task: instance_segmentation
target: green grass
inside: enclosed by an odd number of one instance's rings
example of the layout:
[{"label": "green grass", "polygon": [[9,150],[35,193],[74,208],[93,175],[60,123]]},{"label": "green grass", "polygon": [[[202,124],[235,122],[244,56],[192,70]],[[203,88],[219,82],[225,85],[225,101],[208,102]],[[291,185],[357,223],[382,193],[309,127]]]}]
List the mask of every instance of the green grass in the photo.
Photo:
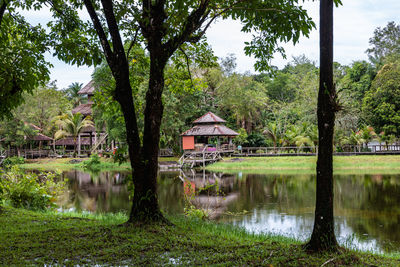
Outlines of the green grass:
[{"label": "green grass", "polygon": [[[50,158],[45,158],[43,159],[27,160],[27,162],[18,166],[24,169],[36,169],[46,171],[55,170],[66,171],[74,169],[78,169],[83,170],[82,162],[91,160],[87,158],[83,159],[77,158],[56,158],[58,159]],[[103,171],[122,171],[132,169],[129,162],[118,165],[118,163],[114,163],[112,159],[101,158],[101,163],[98,167]],[[180,158],[172,157],[166,157],[164,158],[159,158],[159,162],[168,161],[178,161]],[[77,164],[76,161],[80,161]],[[74,162],[76,163],[71,163],[71,161]]]},{"label": "green grass", "polygon": [[338,253],[309,254],[303,251],[300,243],[289,238],[250,234],[239,228],[181,217],[168,217],[175,226],[156,224],[137,226],[120,226],[127,218],[123,215],[104,215],[40,213],[17,209],[3,208],[0,212],[0,266],[51,265],[113,265],[149,266],[166,265],[184,265],[189,266],[200,265],[243,266],[255,265],[260,266],[320,266],[329,261],[325,266],[398,266],[400,262],[399,256],[382,256],[345,250]]},{"label": "green grass", "polygon": [[[91,159],[85,158],[86,159],[73,158],[60,158],[56,159],[52,158],[45,158],[43,159],[28,160],[26,163],[20,165],[19,164],[20,168],[27,169],[36,169],[45,171],[54,170],[68,171],[69,170],[78,169],[83,170],[83,162]],[[121,171],[125,170],[130,169],[130,163],[124,163],[118,166],[118,163],[114,163],[112,159],[101,158],[101,162],[99,166],[100,169],[106,171],[112,170],[115,171]]]},{"label": "green grass", "polygon": [[[225,158],[224,160],[208,166],[206,168],[211,171],[230,172],[236,172],[238,171],[252,173],[275,174],[314,174],[316,166],[316,157],[312,156],[306,157],[298,156],[300,157],[264,157],[240,158],[240,161],[233,161],[229,158]],[[400,173],[400,156],[374,156],[367,155],[363,156],[334,156],[334,174],[396,174]]]}]

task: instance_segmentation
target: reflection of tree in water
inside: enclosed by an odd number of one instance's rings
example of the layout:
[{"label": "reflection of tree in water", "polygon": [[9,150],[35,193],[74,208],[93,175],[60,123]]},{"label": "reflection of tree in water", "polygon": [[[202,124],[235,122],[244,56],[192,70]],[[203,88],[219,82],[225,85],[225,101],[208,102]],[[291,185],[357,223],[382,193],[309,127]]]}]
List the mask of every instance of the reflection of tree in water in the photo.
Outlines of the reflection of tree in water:
[{"label": "reflection of tree in water", "polygon": [[128,211],[130,206],[128,198],[128,193],[123,182],[127,174],[115,172],[101,172],[97,175],[93,177],[90,173],[86,173],[75,170],[64,173],[64,177],[69,179],[69,195],[67,199],[60,203],[62,207],[68,209],[72,208],[79,211],[84,210],[88,211],[109,212]]},{"label": "reflection of tree in water", "polygon": [[183,193],[182,183],[179,177],[179,172],[160,172],[158,179],[158,194],[159,204],[162,211],[172,214],[179,214],[183,213],[184,206]]},{"label": "reflection of tree in water", "polygon": [[226,175],[228,174],[209,172],[204,170],[200,172],[195,172],[193,169],[188,171],[181,171],[179,177],[183,184],[183,191],[186,196],[186,201],[187,201],[197,208],[207,211],[208,217],[214,219],[218,217],[227,210],[227,206],[238,199],[239,195],[234,188],[235,179],[236,179],[235,175]]},{"label": "reflection of tree in water", "polygon": [[258,208],[270,206],[269,204],[273,204],[273,209],[280,213],[294,214],[303,213],[305,208],[309,209],[314,206],[315,192],[315,187],[312,176],[307,175],[303,176],[271,175],[263,175],[250,174],[246,175],[243,175],[241,179],[236,179],[236,186],[239,190],[240,194],[240,199],[229,208],[236,210],[252,210]]},{"label": "reflection of tree in water", "polygon": [[335,178],[340,185],[340,194],[336,193],[337,198],[340,203],[337,213],[346,217],[349,225],[360,239],[370,238],[371,237],[375,238],[383,250],[393,250],[394,247],[399,247],[400,243],[400,233],[399,229],[400,221],[400,177],[397,175],[354,175],[352,176],[340,176]]},{"label": "reflection of tree in water", "polygon": [[[197,195],[197,206],[202,207],[216,207],[218,213],[250,211],[250,214],[232,219],[236,221],[253,219],[252,214],[265,216],[269,214],[295,216],[297,224],[302,224],[296,231],[304,231],[308,220],[313,218],[315,201],[315,177],[308,175],[278,175],[228,174],[203,172],[185,174],[197,190],[209,184],[218,183],[218,191],[213,186]],[[335,216],[339,217],[337,223],[346,222],[358,239],[375,238],[380,246],[384,249],[391,249],[386,240],[392,241],[395,246],[400,247],[400,233],[397,229],[400,224],[400,177],[395,175],[367,175],[363,176],[355,175],[335,175]],[[61,201],[62,207],[80,210],[100,211],[107,212],[128,211],[130,207],[129,195],[126,184],[128,174],[122,173],[102,172],[95,177],[78,171],[71,171],[63,174],[69,181],[69,190]],[[159,185],[158,190],[160,206],[164,211],[174,214],[182,213],[184,208],[184,184],[179,178],[179,172],[161,172],[158,181]],[[224,216],[220,219],[231,221],[231,218]],[[342,229],[339,226],[338,235]]]}]

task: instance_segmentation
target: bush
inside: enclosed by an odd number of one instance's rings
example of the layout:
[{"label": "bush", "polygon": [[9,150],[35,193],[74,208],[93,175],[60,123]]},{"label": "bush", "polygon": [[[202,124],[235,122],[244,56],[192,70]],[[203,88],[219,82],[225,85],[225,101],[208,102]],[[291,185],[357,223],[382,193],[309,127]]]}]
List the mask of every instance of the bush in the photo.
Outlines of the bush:
[{"label": "bush", "polygon": [[23,157],[19,157],[15,156],[13,157],[9,157],[4,159],[3,164],[4,167],[8,168],[14,165],[20,164],[24,164],[25,163],[25,159]]},{"label": "bush", "polygon": [[189,217],[203,220],[208,219],[209,215],[209,214],[206,210],[199,208],[194,207],[196,206],[190,205],[189,206],[185,206],[184,211],[185,216],[187,216]]},{"label": "bush", "polygon": [[114,163],[118,163],[120,165],[125,162],[127,162],[128,158],[127,153],[127,148],[125,147],[120,148],[116,149],[114,155],[113,153],[113,157]]},{"label": "bush", "polygon": [[248,135],[246,143],[245,142],[244,146],[249,147],[265,147],[266,145],[266,141],[263,135],[258,133],[254,133],[249,135]]},{"label": "bush", "polygon": [[93,171],[95,172],[100,170],[101,169],[101,165],[100,158],[98,154],[92,154],[89,160],[82,163],[82,167],[86,170]]},{"label": "bush", "polygon": [[65,188],[65,181],[61,182],[56,182],[58,174],[49,172],[39,174],[31,173],[25,173],[16,166],[12,166],[9,170],[2,172],[2,178],[0,181],[0,200],[3,202],[9,202],[13,207],[30,209],[35,210],[43,210],[56,207],[55,202],[57,197]]}]

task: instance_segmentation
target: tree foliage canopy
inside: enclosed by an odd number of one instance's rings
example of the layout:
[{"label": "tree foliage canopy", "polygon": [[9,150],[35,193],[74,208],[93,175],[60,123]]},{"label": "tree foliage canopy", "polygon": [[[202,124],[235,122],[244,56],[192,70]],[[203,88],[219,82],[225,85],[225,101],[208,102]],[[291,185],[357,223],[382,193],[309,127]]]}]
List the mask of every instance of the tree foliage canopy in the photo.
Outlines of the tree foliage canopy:
[{"label": "tree foliage canopy", "polygon": [[370,90],[367,92],[363,102],[363,108],[366,118],[371,122],[372,126],[376,127],[377,131],[383,131],[387,134],[394,134],[399,136],[400,132],[400,67],[399,63],[390,63],[385,65],[378,73],[371,86]]},{"label": "tree foliage canopy", "polygon": [[49,50],[48,43],[48,38],[44,29],[40,26],[32,26],[20,15],[14,9],[19,6],[18,1],[0,1],[1,5],[0,12],[0,101],[0,118],[11,117],[11,110],[23,102],[22,94],[25,92],[32,93],[33,90],[40,85],[45,85],[49,78],[49,68],[52,65],[45,60],[44,53]]},{"label": "tree foliage canopy", "polygon": [[369,38],[369,43],[371,47],[366,50],[370,58],[371,62],[372,62],[378,65],[382,65],[382,64],[393,56],[398,57],[400,54],[400,25],[396,25],[395,21],[391,21],[383,28],[379,27],[375,29],[373,37]]}]

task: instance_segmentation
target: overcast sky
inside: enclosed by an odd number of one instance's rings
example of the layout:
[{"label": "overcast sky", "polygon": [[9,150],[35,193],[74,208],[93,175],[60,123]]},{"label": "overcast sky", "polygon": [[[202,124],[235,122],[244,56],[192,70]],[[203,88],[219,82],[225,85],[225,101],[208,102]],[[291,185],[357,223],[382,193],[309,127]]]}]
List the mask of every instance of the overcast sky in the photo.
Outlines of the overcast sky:
[{"label": "overcast sky", "polygon": [[[368,47],[368,41],[376,27],[384,27],[390,20],[400,24],[400,0],[342,0],[343,5],[335,9],[334,24],[334,60],[345,65],[351,64],[353,61],[367,59],[365,51]],[[232,21],[221,21],[212,25],[207,34],[208,40],[214,51],[216,56],[220,57],[224,57],[231,53],[235,54],[237,58],[237,71],[242,73],[248,71],[254,73],[254,59],[245,56],[243,50],[244,42],[251,39],[251,35],[240,32],[240,23]],[[51,71],[51,80],[57,80],[57,85],[59,89],[64,88],[74,82],[84,83],[85,84],[90,81],[93,68],[78,68],[64,64],[56,60],[49,57],[55,67]],[[287,53],[286,61],[277,54],[271,64],[281,68],[291,60],[293,56],[298,56],[303,54],[318,63],[319,53],[318,47],[319,43],[318,35],[318,31],[314,29],[309,39],[305,38],[301,38],[299,43],[295,46],[291,45],[284,45]],[[318,26],[319,20],[319,1],[311,2],[305,2],[305,7]],[[44,13],[30,15],[30,19],[39,21],[50,14]]]}]

